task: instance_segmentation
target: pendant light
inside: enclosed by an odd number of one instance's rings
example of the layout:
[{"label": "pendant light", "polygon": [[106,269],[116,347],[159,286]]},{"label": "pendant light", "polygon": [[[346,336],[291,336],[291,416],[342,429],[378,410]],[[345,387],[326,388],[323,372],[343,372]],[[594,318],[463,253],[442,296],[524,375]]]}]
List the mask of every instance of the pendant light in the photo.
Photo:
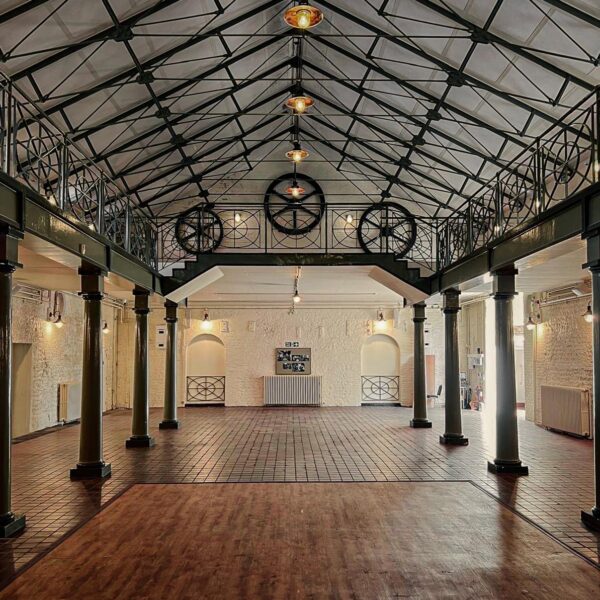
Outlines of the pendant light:
[{"label": "pendant light", "polygon": [[294,142],[294,148],[286,153],[286,157],[296,163],[300,163],[303,160],[309,156],[309,152],[301,148],[299,142]]},{"label": "pendant light", "polygon": [[286,107],[300,114],[304,113],[307,109],[314,105],[314,101],[311,97],[303,95],[296,95],[289,98],[286,102]]},{"label": "pendant light", "polygon": [[293,185],[286,190],[288,194],[292,196],[292,198],[296,200],[300,198],[305,192],[305,189],[298,185],[298,181],[294,180]]},{"label": "pendant light", "polygon": [[307,3],[294,6],[290,8],[285,12],[284,17],[285,22],[290,26],[297,29],[306,30],[314,27],[320,24],[324,20],[324,15],[321,10]]}]

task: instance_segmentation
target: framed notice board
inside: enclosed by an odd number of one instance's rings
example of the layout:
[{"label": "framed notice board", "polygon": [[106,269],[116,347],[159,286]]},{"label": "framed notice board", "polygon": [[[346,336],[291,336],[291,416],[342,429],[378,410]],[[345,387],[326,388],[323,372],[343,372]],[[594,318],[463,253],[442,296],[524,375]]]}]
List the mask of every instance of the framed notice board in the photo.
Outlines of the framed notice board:
[{"label": "framed notice board", "polygon": [[276,348],[276,375],[311,375],[311,348],[291,348]]}]

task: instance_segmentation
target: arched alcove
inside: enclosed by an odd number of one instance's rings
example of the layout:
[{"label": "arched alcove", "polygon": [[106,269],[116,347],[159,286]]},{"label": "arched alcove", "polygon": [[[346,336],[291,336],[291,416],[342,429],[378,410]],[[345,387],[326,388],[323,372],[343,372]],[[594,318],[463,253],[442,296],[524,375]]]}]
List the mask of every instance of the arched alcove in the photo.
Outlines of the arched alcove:
[{"label": "arched alcove", "polygon": [[363,344],[361,350],[361,371],[362,391],[361,400],[363,404],[399,404],[399,391],[400,348],[395,339],[385,334],[377,334],[368,338]]},{"label": "arched alcove", "polygon": [[193,338],[187,347],[186,366],[186,405],[224,404],[225,398],[225,386],[226,356],[225,347],[221,339],[211,334],[202,334]]}]

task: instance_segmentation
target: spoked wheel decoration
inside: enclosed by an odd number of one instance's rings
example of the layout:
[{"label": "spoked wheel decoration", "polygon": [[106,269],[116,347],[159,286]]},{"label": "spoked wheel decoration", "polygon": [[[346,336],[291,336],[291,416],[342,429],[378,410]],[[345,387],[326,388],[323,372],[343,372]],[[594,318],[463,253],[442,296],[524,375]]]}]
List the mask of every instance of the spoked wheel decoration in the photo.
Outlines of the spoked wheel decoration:
[{"label": "spoked wheel decoration", "polygon": [[[264,202],[265,214],[269,222],[279,232],[293,236],[300,236],[308,233],[318,226],[325,212],[325,196],[319,184],[309,176],[289,174],[272,181],[265,194]],[[296,186],[299,190],[296,196],[292,195],[290,190]]]},{"label": "spoked wheel decoration", "polygon": [[367,253],[393,253],[399,258],[404,257],[410,250],[416,241],[416,224],[413,215],[402,206],[394,202],[380,202],[367,209],[360,218],[358,229],[358,240],[362,249]]},{"label": "spoked wheel decoration", "polygon": [[593,133],[587,123],[573,123],[570,128],[558,133],[542,148],[545,158],[543,162],[544,180],[547,198],[551,201],[561,199],[579,190],[584,183],[590,183],[592,178],[593,150]]},{"label": "spoked wheel decoration", "polygon": [[216,250],[221,243],[224,234],[222,221],[216,213],[208,206],[198,206],[181,215],[176,222],[175,232],[176,238],[179,244],[185,251],[196,255],[210,253]]}]

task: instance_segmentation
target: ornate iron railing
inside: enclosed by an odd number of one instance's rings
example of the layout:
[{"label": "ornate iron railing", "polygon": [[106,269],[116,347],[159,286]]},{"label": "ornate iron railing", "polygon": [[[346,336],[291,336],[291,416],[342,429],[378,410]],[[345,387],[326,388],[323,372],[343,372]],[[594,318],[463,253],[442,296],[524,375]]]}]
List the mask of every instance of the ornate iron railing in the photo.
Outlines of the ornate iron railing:
[{"label": "ornate iron railing", "polygon": [[[281,230],[286,228],[284,222],[273,220],[264,204],[226,204],[211,207],[208,211],[201,209],[191,212],[189,217],[173,217],[159,220],[158,230],[160,251],[158,257],[159,269],[167,269],[175,264],[194,259],[202,251],[225,253],[365,253],[365,242],[369,243],[368,252],[379,254],[392,254],[430,270],[435,271],[438,218],[411,218],[409,225],[404,218],[389,214],[375,216],[366,223],[362,218],[365,212],[373,208],[373,204],[327,204],[323,209],[318,222],[308,231],[289,233]],[[295,221],[300,230],[302,208],[291,205],[287,217],[291,223]],[[398,239],[393,237],[394,232],[406,231],[414,232],[414,241],[411,245],[403,244],[404,237],[398,233]],[[391,230],[391,235],[382,235],[382,230],[386,227]]]},{"label": "ornate iron railing", "polygon": [[578,104],[557,123],[548,129],[476,192],[452,215],[440,223],[437,239],[438,257],[438,270],[446,267],[496,240],[523,223],[544,214],[547,210],[569,198],[600,180],[599,120],[600,92],[596,91]]},{"label": "ornate iron railing", "polygon": [[0,170],[42,195],[49,202],[97,233],[104,236],[150,266],[156,267],[156,247],[157,237],[156,224],[149,214],[140,208],[89,158],[54,125],[50,118],[43,114],[27,96],[15,88],[8,79],[0,75]]},{"label": "ornate iron railing", "polygon": [[224,403],[225,399],[225,376],[187,376],[187,387],[186,404]]},{"label": "ornate iron railing", "polygon": [[392,402],[397,403],[400,401],[399,386],[399,376],[362,376],[362,403],[379,402]]}]

